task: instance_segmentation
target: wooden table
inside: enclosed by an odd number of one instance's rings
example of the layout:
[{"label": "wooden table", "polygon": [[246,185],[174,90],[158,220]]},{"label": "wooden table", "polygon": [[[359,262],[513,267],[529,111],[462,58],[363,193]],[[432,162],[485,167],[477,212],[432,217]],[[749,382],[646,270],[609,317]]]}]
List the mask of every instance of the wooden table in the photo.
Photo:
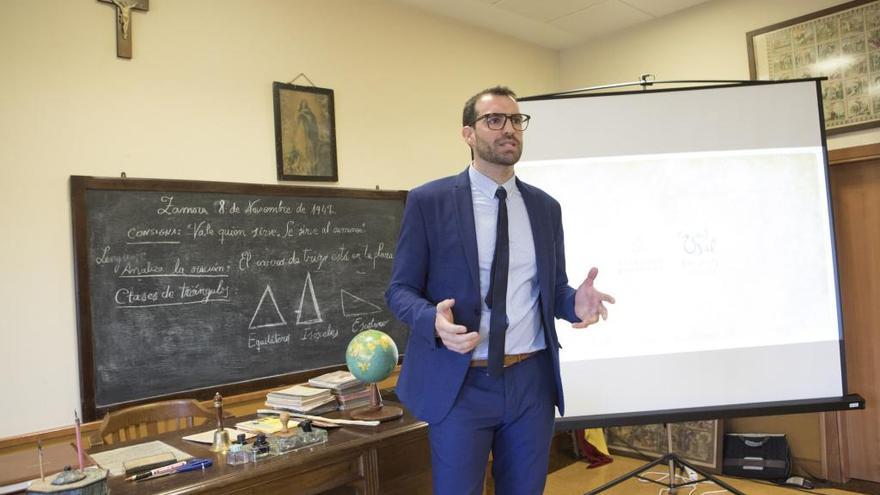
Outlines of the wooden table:
[{"label": "wooden table", "polygon": [[[348,493],[385,495],[431,493],[430,453],[427,441],[427,426],[406,412],[402,418],[373,427],[348,426],[330,430],[328,442],[316,447],[310,452],[300,452],[268,457],[257,462],[234,466],[226,465],[225,455],[210,453],[208,446],[185,441],[181,437],[194,431],[184,430],[148,438],[162,441],[194,456],[214,459],[214,465],[206,470],[181,473],[138,482],[127,482],[121,477],[110,477],[109,486],[112,495],[221,493],[226,494],[291,494]],[[109,450],[114,446],[104,446],[92,451]],[[202,426],[193,430],[204,431],[206,427]]]}]

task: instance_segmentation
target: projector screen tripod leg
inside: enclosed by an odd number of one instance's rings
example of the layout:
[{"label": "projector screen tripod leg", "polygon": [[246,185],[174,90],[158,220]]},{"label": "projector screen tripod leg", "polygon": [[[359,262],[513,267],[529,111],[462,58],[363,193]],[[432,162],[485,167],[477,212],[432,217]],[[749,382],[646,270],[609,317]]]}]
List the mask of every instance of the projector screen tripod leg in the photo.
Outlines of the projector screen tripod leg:
[{"label": "projector screen tripod leg", "polygon": [[[605,491],[625,481],[635,478],[640,480],[657,484],[669,489],[670,494],[675,494],[680,487],[692,485],[705,481],[710,481],[727,490],[734,495],[745,495],[745,494],[718,478],[684,461],[675,454],[668,454],[632,471],[597,488],[585,493],[585,495],[594,495]],[[670,467],[670,478],[668,482],[661,482],[642,476],[643,473],[658,465],[666,465]],[[694,480],[690,480],[680,483],[675,483],[675,472],[678,467],[686,467],[692,470],[702,477]]]},{"label": "projector screen tripod leg", "polygon": [[[585,495],[592,495],[600,493],[627,480],[634,478],[666,487],[671,495],[675,495],[680,487],[692,485],[705,481],[710,481],[736,495],[746,495],[725,482],[690,464],[673,453],[673,446],[671,429],[667,423],[665,427],[667,436],[667,454],[660,458],[653,461],[599,487],[586,493]],[[666,483],[642,476],[643,473],[656,466],[665,464],[669,467],[668,482]],[[675,475],[677,465],[680,470],[686,468],[702,476],[680,483],[676,483]]]}]

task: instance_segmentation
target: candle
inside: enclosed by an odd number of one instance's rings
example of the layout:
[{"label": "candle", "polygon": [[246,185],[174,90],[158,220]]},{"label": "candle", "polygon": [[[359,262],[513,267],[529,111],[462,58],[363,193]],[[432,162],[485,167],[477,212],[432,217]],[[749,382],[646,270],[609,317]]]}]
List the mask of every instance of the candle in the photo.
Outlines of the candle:
[{"label": "candle", "polygon": [[82,471],[83,469],[83,454],[81,434],[80,420],[76,411],[75,412],[75,426],[76,442],[78,457],[79,466],[79,470]]}]

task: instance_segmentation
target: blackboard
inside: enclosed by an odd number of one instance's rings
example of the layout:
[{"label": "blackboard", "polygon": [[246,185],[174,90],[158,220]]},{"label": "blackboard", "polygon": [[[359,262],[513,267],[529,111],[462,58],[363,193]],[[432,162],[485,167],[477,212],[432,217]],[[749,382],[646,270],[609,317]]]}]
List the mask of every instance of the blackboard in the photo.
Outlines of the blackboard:
[{"label": "blackboard", "polygon": [[86,421],[113,409],[145,401],[182,396],[207,398],[217,391],[228,394],[294,381],[303,372],[328,368],[345,363],[344,352],[352,336],[371,327],[388,333],[403,351],[409,331],[393,317],[385,305],[383,294],[389,279],[406,192],[142,179],[106,179],[72,176],[71,193],[77,283],[82,407]]}]

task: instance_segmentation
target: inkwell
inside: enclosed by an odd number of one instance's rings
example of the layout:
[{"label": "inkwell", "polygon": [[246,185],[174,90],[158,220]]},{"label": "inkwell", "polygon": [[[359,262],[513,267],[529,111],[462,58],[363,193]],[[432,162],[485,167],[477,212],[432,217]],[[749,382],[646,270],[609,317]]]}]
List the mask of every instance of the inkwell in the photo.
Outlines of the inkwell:
[{"label": "inkwell", "polygon": [[323,443],[327,441],[327,430],[312,427],[312,420],[305,420],[299,423],[299,426],[293,430],[288,429],[289,414],[285,412],[281,412],[279,417],[281,424],[281,430],[273,434],[269,437],[269,444],[272,453],[277,455],[297,450],[317,444]]}]

